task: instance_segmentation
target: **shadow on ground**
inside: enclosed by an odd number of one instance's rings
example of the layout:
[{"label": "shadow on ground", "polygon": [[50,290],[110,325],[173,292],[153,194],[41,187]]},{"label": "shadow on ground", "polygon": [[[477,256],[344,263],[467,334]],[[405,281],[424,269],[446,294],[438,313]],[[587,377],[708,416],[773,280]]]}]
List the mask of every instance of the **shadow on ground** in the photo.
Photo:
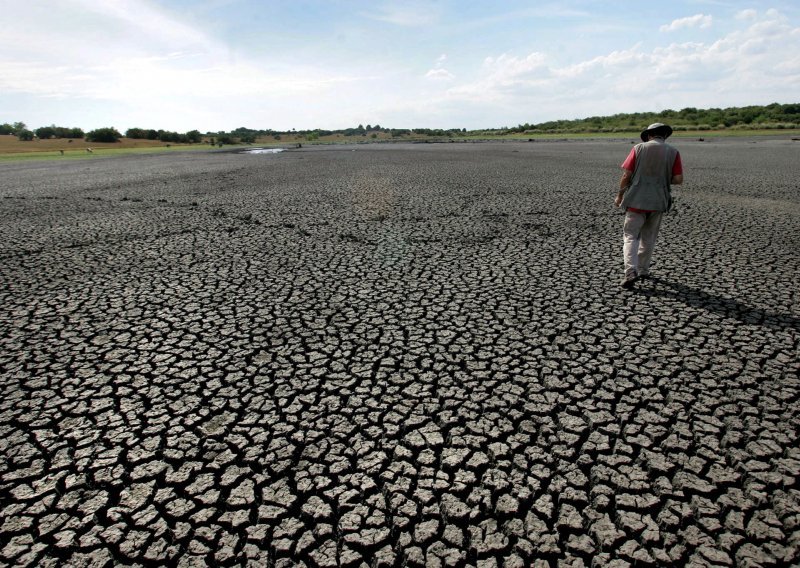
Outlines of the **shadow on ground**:
[{"label": "shadow on ground", "polygon": [[651,281],[652,285],[638,288],[637,293],[650,297],[668,297],[676,299],[693,308],[701,309],[727,317],[735,318],[742,323],[753,325],[761,325],[774,329],[787,329],[796,330],[800,329],[800,318],[789,314],[783,314],[747,305],[733,298],[718,296],[707,291],[678,282],[656,277],[652,277]]}]

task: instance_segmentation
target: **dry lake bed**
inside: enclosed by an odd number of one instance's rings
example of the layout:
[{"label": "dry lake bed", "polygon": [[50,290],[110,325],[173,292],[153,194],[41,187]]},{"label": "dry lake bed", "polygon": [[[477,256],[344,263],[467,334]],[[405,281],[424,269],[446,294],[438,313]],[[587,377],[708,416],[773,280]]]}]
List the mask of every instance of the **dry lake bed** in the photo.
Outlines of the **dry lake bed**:
[{"label": "dry lake bed", "polygon": [[683,155],[686,183],[677,189],[677,210],[665,218],[655,256],[654,279],[629,292],[620,290],[622,216],[611,204],[631,140],[322,146],[269,154],[215,152],[0,164],[0,565],[39,566],[783,566],[800,562],[800,143],[787,138],[673,140]]}]

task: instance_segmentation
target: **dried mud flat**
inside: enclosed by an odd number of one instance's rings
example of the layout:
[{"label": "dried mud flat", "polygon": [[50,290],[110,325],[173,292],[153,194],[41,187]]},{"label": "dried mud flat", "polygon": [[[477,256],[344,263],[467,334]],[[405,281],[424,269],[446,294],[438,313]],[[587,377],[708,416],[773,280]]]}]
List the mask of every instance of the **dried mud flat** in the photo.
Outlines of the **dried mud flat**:
[{"label": "dried mud flat", "polygon": [[800,144],[787,140],[677,141],[687,170],[676,213],[665,219],[654,265],[655,280],[620,292],[621,216],[610,205],[629,141],[314,147],[273,155],[221,153],[131,157],[80,163],[0,164],[0,565],[41,566],[683,566],[777,566],[800,559],[800,356],[800,171]]}]

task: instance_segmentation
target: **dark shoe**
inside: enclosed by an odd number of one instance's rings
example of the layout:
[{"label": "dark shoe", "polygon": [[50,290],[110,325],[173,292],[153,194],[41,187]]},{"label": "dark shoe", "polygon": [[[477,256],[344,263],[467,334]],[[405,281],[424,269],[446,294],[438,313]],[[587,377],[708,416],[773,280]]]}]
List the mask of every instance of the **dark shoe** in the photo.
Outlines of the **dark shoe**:
[{"label": "dark shoe", "polygon": [[624,279],[620,283],[620,287],[624,289],[629,289],[633,288],[636,283],[637,277],[634,273],[630,275],[626,275]]},{"label": "dark shoe", "polygon": [[649,274],[643,274],[638,276],[638,280],[643,281],[648,281],[652,280],[652,276]]}]

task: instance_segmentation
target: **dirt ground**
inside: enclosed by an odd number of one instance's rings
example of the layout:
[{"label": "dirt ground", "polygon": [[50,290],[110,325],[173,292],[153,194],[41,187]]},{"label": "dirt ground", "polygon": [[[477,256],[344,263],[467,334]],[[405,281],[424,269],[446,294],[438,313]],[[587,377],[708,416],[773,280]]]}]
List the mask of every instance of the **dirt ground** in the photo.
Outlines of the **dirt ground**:
[{"label": "dirt ground", "polygon": [[26,566],[784,566],[800,562],[800,187],[800,143],[780,138],[674,142],[683,156],[686,184],[676,189],[677,207],[663,222],[651,281],[620,291],[622,215],[611,205],[630,140],[307,147],[277,154],[248,155],[237,151],[124,157],[90,161],[0,163],[0,564]]}]

